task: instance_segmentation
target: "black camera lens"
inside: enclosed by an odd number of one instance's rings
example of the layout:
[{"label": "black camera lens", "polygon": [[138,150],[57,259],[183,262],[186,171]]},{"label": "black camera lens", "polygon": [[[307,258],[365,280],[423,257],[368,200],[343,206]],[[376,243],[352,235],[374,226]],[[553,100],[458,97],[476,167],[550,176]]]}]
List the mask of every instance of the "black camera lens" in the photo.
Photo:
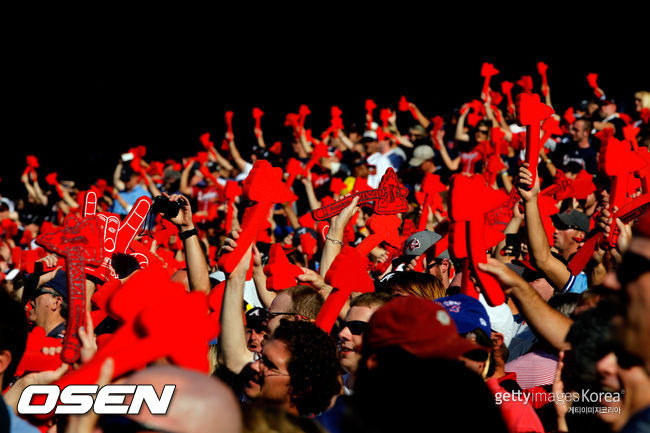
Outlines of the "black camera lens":
[{"label": "black camera lens", "polygon": [[183,205],[181,202],[176,202],[170,201],[167,197],[161,196],[156,196],[152,204],[151,209],[152,213],[159,213],[163,214],[165,218],[171,219],[175,218],[178,214]]}]

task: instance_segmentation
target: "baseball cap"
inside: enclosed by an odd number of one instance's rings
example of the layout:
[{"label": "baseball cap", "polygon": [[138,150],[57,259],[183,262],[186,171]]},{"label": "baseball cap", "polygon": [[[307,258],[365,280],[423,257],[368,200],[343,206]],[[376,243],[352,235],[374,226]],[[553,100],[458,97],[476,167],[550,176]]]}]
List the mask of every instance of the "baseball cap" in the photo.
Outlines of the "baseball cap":
[{"label": "baseball cap", "polygon": [[612,104],[616,104],[616,102],[614,98],[605,98],[607,99],[602,99],[598,100],[598,104],[601,106]]},{"label": "baseball cap", "polygon": [[267,317],[267,309],[260,307],[256,307],[248,310],[245,314],[245,319],[246,327],[257,330],[261,328]]},{"label": "baseball cap", "polygon": [[384,347],[399,347],[417,357],[425,359],[433,358],[456,359],[460,356],[477,349],[484,350],[481,346],[460,336],[454,323],[447,311],[440,305],[432,301],[414,296],[404,296],[395,298],[382,306],[372,315],[363,338],[362,351],[366,353],[372,353]]},{"label": "baseball cap", "polygon": [[491,335],[491,330],[489,316],[484,306],[476,298],[460,293],[435,300],[444,307],[454,321],[460,334],[464,334],[472,331],[478,328],[484,331],[488,337]]},{"label": "baseball cap", "polygon": [[[426,230],[415,233],[408,238],[404,244],[403,255],[409,257],[419,256],[424,253],[441,239],[443,239],[441,235],[435,232]],[[437,258],[449,258],[448,249],[439,254]]]},{"label": "baseball cap", "polygon": [[490,328],[494,331],[502,334],[504,338],[504,343],[506,347],[509,345],[515,333],[514,326],[514,320],[512,312],[506,303],[504,303],[494,307],[489,305],[482,294],[479,294],[479,301],[486,311],[489,317]]},{"label": "baseball cap", "polygon": [[570,228],[576,229],[586,233],[589,232],[590,224],[590,218],[584,213],[574,209],[567,212],[555,214],[551,216],[551,218],[556,228],[563,230]]},{"label": "baseball cap", "polygon": [[171,167],[169,167],[164,170],[163,175],[163,176],[166,181],[173,182],[180,178],[181,177],[181,173],[177,170],[176,170]]},{"label": "baseball cap", "polygon": [[62,296],[64,299],[68,300],[68,289],[67,276],[65,270],[58,270],[53,279],[48,282],[43,284],[43,287],[51,288]]},{"label": "baseball cap", "polygon": [[423,162],[430,159],[434,157],[434,152],[430,145],[420,145],[414,148],[413,157],[409,161],[409,165],[416,167],[420,166]]}]

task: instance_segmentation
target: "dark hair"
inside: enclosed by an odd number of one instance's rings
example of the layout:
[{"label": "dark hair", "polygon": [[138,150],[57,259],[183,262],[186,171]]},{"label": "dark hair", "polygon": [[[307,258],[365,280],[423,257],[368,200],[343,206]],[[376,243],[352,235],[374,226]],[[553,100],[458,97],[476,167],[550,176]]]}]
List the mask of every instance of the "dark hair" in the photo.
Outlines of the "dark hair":
[{"label": "dark hair", "polygon": [[11,355],[11,360],[4,373],[2,384],[2,389],[6,388],[13,377],[20,360],[22,358],[26,345],[28,325],[24,310],[21,304],[13,299],[5,290],[0,290],[0,351],[8,350]]},{"label": "dark hair", "polygon": [[339,373],[339,362],[336,343],[334,339],[311,322],[282,319],[272,338],[286,343],[291,356],[288,366],[288,370],[290,377],[290,395],[291,401],[296,407],[300,415],[306,415],[317,414],[324,411],[329,405],[333,396],[340,392]]},{"label": "dark hair", "polygon": [[548,304],[554,309],[558,311],[567,317],[571,317],[580,299],[581,295],[577,293],[562,293],[553,295],[548,301]]},{"label": "dark hair", "polygon": [[288,288],[283,291],[291,296],[292,302],[292,307],[290,312],[302,315],[311,319],[315,319],[324,303],[324,298],[317,290],[310,286],[304,285],[294,286]]},{"label": "dark hair", "polygon": [[360,295],[353,298],[350,302],[350,307],[361,306],[371,307],[376,306],[380,306],[391,300],[392,298],[391,294],[380,292],[373,292],[369,293],[364,293]]}]

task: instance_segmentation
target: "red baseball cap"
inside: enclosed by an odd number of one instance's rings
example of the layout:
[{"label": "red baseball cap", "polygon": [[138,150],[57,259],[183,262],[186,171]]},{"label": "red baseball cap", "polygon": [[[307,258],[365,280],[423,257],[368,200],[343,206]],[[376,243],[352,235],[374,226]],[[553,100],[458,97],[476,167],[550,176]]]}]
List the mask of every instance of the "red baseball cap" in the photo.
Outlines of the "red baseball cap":
[{"label": "red baseball cap", "polygon": [[433,358],[456,359],[460,356],[475,350],[487,350],[473,342],[460,336],[452,319],[444,308],[433,301],[413,296],[404,296],[393,299],[380,308],[372,315],[363,339],[363,351],[371,353],[382,347],[397,346],[420,358]]}]

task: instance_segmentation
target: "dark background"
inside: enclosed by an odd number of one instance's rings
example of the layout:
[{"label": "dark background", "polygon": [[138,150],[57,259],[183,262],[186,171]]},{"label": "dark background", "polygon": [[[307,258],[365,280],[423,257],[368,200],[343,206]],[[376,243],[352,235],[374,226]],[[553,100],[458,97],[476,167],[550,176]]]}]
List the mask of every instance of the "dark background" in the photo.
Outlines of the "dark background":
[{"label": "dark background", "polygon": [[[589,71],[599,73],[599,86],[619,101],[619,107],[631,114],[634,91],[650,88],[649,68],[641,60],[641,53],[610,53],[605,56],[591,50],[568,50],[565,46],[548,44],[542,49],[510,49],[504,54],[484,55],[453,46],[443,51],[423,38],[417,46],[403,42],[378,45],[361,34],[354,39],[343,38],[318,42],[298,38],[272,37],[271,33],[250,39],[218,40],[200,46],[150,36],[118,48],[110,40],[82,47],[54,41],[41,40],[36,49],[18,49],[16,60],[7,62],[2,87],[2,100],[5,110],[1,139],[3,152],[0,192],[11,195],[24,192],[18,180],[28,154],[39,156],[41,181],[48,172],[57,171],[60,179],[73,178],[85,187],[99,177],[110,179],[119,155],[133,145],[147,145],[147,160],[191,155],[202,149],[197,137],[206,130],[221,136],[224,131],[223,113],[233,109],[237,144],[245,150],[254,140],[251,110],[256,105],[265,112],[262,123],[268,145],[281,138],[287,146],[288,129],[283,126],[285,113],[297,111],[299,104],[308,104],[313,112],[307,122],[318,134],[329,125],[330,106],[340,106],[346,126],[363,119],[365,98],[373,98],[381,106],[390,104],[395,108],[401,94],[417,104],[426,115],[444,114],[479,95],[482,83],[480,72],[482,62],[490,61],[502,72],[493,79],[492,89],[499,90],[501,80],[515,81],[525,74],[533,75],[536,91],[541,83],[535,67],[537,61],[547,62],[553,102],[558,112],[593,95],[584,78]],[[408,114],[400,115],[397,123],[403,131],[413,121]],[[84,39],[77,34],[72,40]]]}]

